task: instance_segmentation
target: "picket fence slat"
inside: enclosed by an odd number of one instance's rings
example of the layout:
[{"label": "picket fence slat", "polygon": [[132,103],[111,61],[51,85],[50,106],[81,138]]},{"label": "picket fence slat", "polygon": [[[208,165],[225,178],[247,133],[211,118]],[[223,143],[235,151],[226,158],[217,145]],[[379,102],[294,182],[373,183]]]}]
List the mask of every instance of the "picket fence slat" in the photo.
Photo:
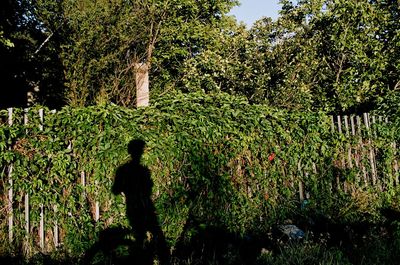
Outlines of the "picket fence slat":
[{"label": "picket fence slat", "polygon": [[30,214],[29,209],[30,211],[29,202],[29,194],[25,194],[24,202],[25,214],[25,227],[26,237],[29,238],[30,232]]},{"label": "picket fence slat", "polygon": [[335,127],[334,116],[330,116],[331,120],[331,130],[333,134],[335,131]]},{"label": "picket fence slat", "polygon": [[[44,205],[42,204],[40,204],[40,226],[39,230],[40,246],[40,247],[43,251],[45,247],[45,218]],[[42,131],[43,129],[44,114],[44,110],[40,108],[38,112],[40,121],[39,126],[39,130]]]},{"label": "picket fence slat", "polygon": [[[360,163],[360,159],[361,153],[358,149],[358,147],[357,147],[353,149],[354,156],[354,160],[355,168],[361,168]],[[351,134],[353,138],[356,136],[356,117],[353,115],[351,115],[350,118]],[[359,184],[361,180],[360,174],[358,172],[355,177],[356,179],[356,183]]]},{"label": "picket fence slat", "polygon": [[368,113],[364,113],[363,115],[364,119],[364,123],[367,131],[368,131],[368,141],[367,141],[369,149],[369,159],[371,171],[372,183],[374,186],[377,185],[377,175],[374,160],[374,151],[372,145],[371,136],[371,130],[369,114]]},{"label": "picket fence slat", "polygon": [[[339,114],[337,117],[337,125],[338,131],[341,135],[342,133],[342,126],[341,117]],[[336,182],[338,191],[339,190],[341,190],[341,185],[339,177],[340,176],[336,176]],[[344,168],[344,164],[345,162],[343,157],[341,157],[340,162],[339,168],[340,167]],[[344,183],[344,190],[346,190],[346,187]]]},{"label": "picket fence slat", "polygon": [[[14,218],[13,211],[13,180],[12,176],[13,168],[13,164],[10,164],[8,168],[8,183],[9,187],[8,194],[8,223],[9,241],[12,242],[13,240],[13,229],[14,231],[13,222]],[[11,126],[13,125],[13,109],[9,107],[8,112],[8,125]],[[11,151],[11,146],[10,149]]]},{"label": "picket fence slat", "polygon": [[81,171],[81,184],[83,188],[83,194],[85,197],[86,193],[85,189],[86,183],[85,172],[83,171]]},{"label": "picket fence slat", "polygon": [[[56,248],[59,247],[59,234],[58,221],[56,217],[54,221],[54,226],[53,230],[54,238],[53,236],[54,245]],[[57,205],[54,205],[53,209],[54,209],[55,216],[57,216],[57,209],[58,211]]]},{"label": "picket fence slat", "polygon": [[[348,145],[347,152],[347,156],[348,164],[350,169],[353,168],[352,154],[352,150],[351,145]],[[344,116],[345,118],[345,122],[346,136],[349,137],[350,137],[349,119],[349,117],[348,116]]]},{"label": "picket fence slat", "polygon": [[359,158],[358,156],[359,161],[359,165],[361,169],[363,177],[365,187],[368,187],[368,177],[366,169],[364,165],[364,161],[363,160],[364,154],[363,150],[364,145],[361,133],[362,133],[361,126],[362,128],[361,118],[360,116],[356,116],[356,130],[359,140],[359,147],[358,145],[359,153]]},{"label": "picket fence slat", "polygon": [[[394,159],[393,164],[394,164],[393,167],[394,175],[395,185],[398,186],[399,184],[399,169],[398,160],[396,159]],[[393,149],[397,151],[396,147],[396,143],[394,141],[392,144]]]},{"label": "picket fence slat", "polygon": [[352,116],[354,115],[350,116],[350,122],[351,126],[352,136],[355,136],[356,131],[355,133],[355,127],[354,116]]},{"label": "picket fence slat", "polygon": [[[27,241],[29,241],[30,231],[30,215],[29,198],[29,194],[26,192],[24,196],[24,203],[25,221],[25,229],[26,237]],[[23,121],[25,126],[29,125],[28,124],[28,113],[29,109],[25,108],[24,110],[24,114]],[[28,133],[28,129],[26,129],[26,133]]]},{"label": "picket fence slat", "polygon": [[45,241],[44,234],[44,208],[43,204],[40,204],[40,225],[39,230],[40,246],[41,249],[44,250]]}]

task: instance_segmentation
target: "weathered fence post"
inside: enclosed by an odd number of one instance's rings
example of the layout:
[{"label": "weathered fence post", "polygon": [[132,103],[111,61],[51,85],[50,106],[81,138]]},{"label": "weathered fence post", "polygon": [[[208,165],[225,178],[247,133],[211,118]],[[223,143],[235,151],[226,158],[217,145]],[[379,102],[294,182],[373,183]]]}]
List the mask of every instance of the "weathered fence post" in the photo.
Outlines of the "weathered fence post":
[{"label": "weathered fence post", "polygon": [[86,183],[85,172],[83,171],[81,171],[81,184],[84,190],[83,189],[83,193],[84,197],[86,195],[85,188]]},{"label": "weathered fence post", "polygon": [[[30,211],[29,202],[29,194],[30,193],[26,192],[24,200],[25,218],[25,226],[26,238],[29,239],[30,233],[30,216],[29,209]],[[28,122],[28,109],[24,109],[24,126],[27,126]]]},{"label": "weathered fence post", "polygon": [[[352,154],[352,148],[351,143],[348,143],[347,146],[347,167],[350,169],[354,168],[353,167]],[[350,139],[351,135],[350,133],[349,122],[349,116],[345,115],[344,117],[345,133],[347,139]],[[352,184],[347,183],[348,188],[349,188],[352,190],[354,190],[354,185]]]},{"label": "weathered fence post", "polygon": [[363,161],[363,156],[364,154],[363,149],[364,143],[363,145],[361,126],[361,117],[359,116],[356,117],[357,125],[357,131],[359,135],[359,139],[360,157],[360,166],[363,173],[364,183],[367,188],[368,186],[368,178],[367,174]]},{"label": "weathered fence post", "polygon": [[[9,238],[10,244],[13,240],[13,191],[13,180],[12,178],[13,164],[10,164],[8,168],[8,182],[9,186],[8,195],[8,220]],[[11,127],[13,124],[13,109],[9,107],[8,112],[8,125]],[[11,146],[10,149],[11,151]]]},{"label": "weathered fence post", "polygon": [[58,226],[57,213],[58,209],[57,205],[54,205],[54,213],[55,217],[54,222],[55,222],[54,224],[54,228],[53,232],[54,236],[54,244],[56,248],[59,246],[59,231]]},{"label": "weathered fence post", "polygon": [[[39,231],[40,247],[43,251],[44,250],[45,244],[45,237],[44,218],[44,206],[41,202],[40,207],[40,222]],[[43,130],[43,128],[44,114],[43,109],[39,109],[39,117],[40,121],[39,126],[39,130]]]},{"label": "weathered fence post", "polygon": [[97,187],[98,187],[98,183],[99,182],[95,181],[96,190],[95,197],[96,195],[95,208],[95,221],[98,222],[100,217],[100,210],[99,201],[97,200],[98,196]]},{"label": "weathered fence post", "polygon": [[[300,178],[298,184],[299,194],[299,198],[300,202],[303,202],[305,197],[304,196],[304,187],[303,183],[301,179]],[[298,174],[301,174],[302,170],[301,165],[301,158],[300,161],[298,163]]]},{"label": "weathered fence post", "polygon": [[[53,236],[53,241],[55,248],[59,247],[60,244],[59,239],[59,234],[58,217],[58,207],[56,203],[53,207],[54,215],[54,219]],[[51,109],[50,114],[55,114],[56,112],[56,110],[52,110]],[[70,147],[67,148],[70,149]],[[43,123],[43,120],[42,121]]]},{"label": "weathered fence post", "polygon": [[[338,130],[339,134],[343,134],[342,129],[342,123],[341,116],[339,115],[337,116]],[[344,156],[341,155],[340,162],[340,168],[341,170],[345,168],[345,160]],[[337,186],[340,191],[340,181],[339,176],[336,177],[337,185]],[[343,184],[343,188],[344,192],[347,192],[347,185],[345,181]]]},{"label": "weathered fence post", "polygon": [[[358,170],[360,167],[360,163],[361,151],[357,149],[359,148],[354,148],[354,160],[355,166]],[[355,116],[351,115],[350,118],[351,133],[352,137],[355,137],[356,133],[355,118]],[[360,175],[357,170],[356,179],[356,183],[359,184],[361,180]]]},{"label": "weathered fence post", "polygon": [[[393,165],[394,177],[395,185],[398,186],[399,184],[399,167],[398,162],[396,158],[394,158]],[[393,142],[392,145],[393,150],[395,150],[394,152],[398,151],[397,150],[396,146],[396,142]],[[397,153],[393,154],[396,155],[396,154]]]},{"label": "weathered fence post", "polygon": [[371,174],[372,180],[374,187],[377,183],[377,177],[376,170],[374,162],[374,153],[373,149],[371,145],[372,145],[370,134],[371,134],[371,130],[370,125],[368,112],[363,114],[364,119],[364,123],[367,131],[368,133],[368,140],[369,154],[369,158],[371,170]]},{"label": "weathered fence post", "polygon": [[[348,151],[347,155],[348,165],[350,169],[353,168],[352,153],[351,143],[350,145],[349,143],[348,147]],[[350,135],[349,122],[349,118],[346,114],[346,116],[344,116],[345,124],[346,135],[349,139]]]}]

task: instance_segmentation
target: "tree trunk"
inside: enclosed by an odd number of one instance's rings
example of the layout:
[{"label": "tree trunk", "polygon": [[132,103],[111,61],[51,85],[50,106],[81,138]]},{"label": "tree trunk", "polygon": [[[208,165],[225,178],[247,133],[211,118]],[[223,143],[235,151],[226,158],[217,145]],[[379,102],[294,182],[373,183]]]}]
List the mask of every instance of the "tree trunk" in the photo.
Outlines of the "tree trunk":
[{"label": "tree trunk", "polygon": [[136,63],[135,66],[135,70],[136,92],[136,106],[139,107],[145,107],[149,105],[149,67],[148,63]]}]

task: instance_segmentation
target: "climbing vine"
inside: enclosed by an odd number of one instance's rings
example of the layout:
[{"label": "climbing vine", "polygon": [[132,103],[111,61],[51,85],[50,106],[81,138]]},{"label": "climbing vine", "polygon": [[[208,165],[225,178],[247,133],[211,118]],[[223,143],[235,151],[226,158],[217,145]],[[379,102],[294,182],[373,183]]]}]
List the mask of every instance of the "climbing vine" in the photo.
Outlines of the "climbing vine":
[{"label": "climbing vine", "polygon": [[[369,131],[359,127],[360,133],[350,138],[333,130],[330,117],[324,113],[290,112],[262,105],[250,105],[246,99],[222,94],[207,95],[200,92],[191,94],[175,94],[160,99],[150,107],[136,110],[110,105],[76,108],[66,107],[55,113],[45,109],[43,119],[38,116],[39,106],[26,111],[14,108],[12,115],[13,125],[8,124],[9,114],[7,110],[0,111],[0,166],[2,197],[2,209],[6,209],[10,176],[13,180],[13,208],[15,237],[22,240],[24,233],[24,197],[29,194],[31,240],[36,244],[41,208],[44,207],[46,236],[48,244],[54,236],[52,228],[59,225],[60,240],[69,251],[83,251],[96,237],[96,232],[113,225],[128,225],[125,215],[123,198],[110,194],[116,168],[128,161],[127,143],[133,139],[142,139],[147,143],[142,162],[151,170],[153,182],[153,197],[161,225],[171,245],[176,241],[189,214],[207,225],[215,225],[236,233],[244,233],[250,230],[268,230],[271,225],[303,212],[303,200],[307,200],[307,211],[316,211],[338,221],[366,218],[375,219],[380,208],[395,205],[400,199],[394,162],[400,160],[397,148],[399,123],[378,123]],[[367,185],[363,178],[370,173],[368,153],[372,147],[375,151],[376,177],[373,184],[370,176]],[[3,210],[1,216],[2,235],[7,235],[7,211]],[[99,209],[98,221],[96,210],[97,204]],[[10,164],[13,171],[9,176]]]}]

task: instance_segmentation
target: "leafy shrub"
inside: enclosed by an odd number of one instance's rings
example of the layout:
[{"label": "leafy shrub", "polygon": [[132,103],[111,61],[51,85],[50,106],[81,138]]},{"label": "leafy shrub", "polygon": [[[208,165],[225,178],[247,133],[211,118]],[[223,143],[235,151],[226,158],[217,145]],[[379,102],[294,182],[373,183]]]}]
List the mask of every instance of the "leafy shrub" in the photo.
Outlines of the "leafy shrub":
[{"label": "leafy shrub", "polygon": [[[28,110],[28,125],[22,125],[23,110],[14,109],[14,126],[6,125],[7,111],[1,111],[0,142],[0,169],[3,192],[8,188],[7,165],[13,165],[15,235],[22,240],[24,235],[23,195],[30,194],[30,233],[34,235],[38,230],[41,204],[45,209],[47,249],[51,250],[52,229],[55,224],[60,225],[60,236],[64,248],[73,253],[80,253],[96,239],[97,232],[111,225],[127,226],[124,201],[121,197],[112,195],[110,191],[116,169],[128,160],[127,143],[133,139],[143,139],[147,144],[142,161],[151,171],[154,184],[153,197],[161,225],[171,245],[176,243],[189,216],[193,216],[204,224],[217,227],[236,234],[243,234],[249,231],[267,232],[271,225],[302,213],[298,191],[300,182],[304,183],[305,193],[309,195],[307,211],[314,212],[344,221],[354,221],[374,214],[366,211],[365,203],[371,206],[372,211],[377,211],[396,196],[391,161],[398,156],[397,151],[391,147],[396,124],[386,124],[379,129],[373,143],[382,153],[377,163],[380,168],[379,183],[384,192],[377,185],[366,188],[361,177],[361,169],[350,169],[336,164],[347,155],[346,148],[359,146],[359,138],[346,138],[332,131],[330,117],[323,113],[289,112],[261,105],[250,105],[246,99],[225,94],[206,94],[200,92],[191,94],[174,94],[160,99],[149,108],[133,110],[111,105],[76,108],[66,107],[53,114],[46,108],[43,122],[37,115],[39,107]],[[355,197],[358,193],[345,192],[343,186],[344,180],[351,189],[374,193],[374,200],[362,202],[362,196]],[[6,235],[6,213],[2,211],[2,234]],[[96,203],[100,204],[100,219],[94,222]],[[38,244],[36,236],[32,236],[33,245]],[[4,198],[1,207],[6,207]],[[81,184],[84,175],[85,185]]]}]

